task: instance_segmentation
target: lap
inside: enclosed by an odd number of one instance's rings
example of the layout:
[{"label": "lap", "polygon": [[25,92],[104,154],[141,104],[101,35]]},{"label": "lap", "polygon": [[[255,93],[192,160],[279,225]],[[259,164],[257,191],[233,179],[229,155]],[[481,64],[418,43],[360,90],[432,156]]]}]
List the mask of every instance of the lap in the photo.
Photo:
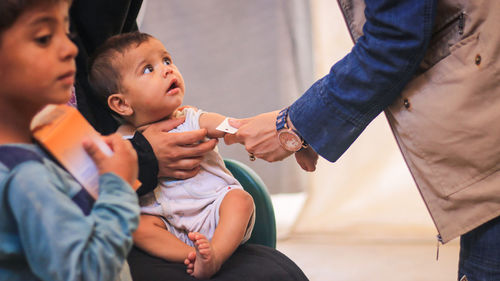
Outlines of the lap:
[{"label": "lap", "polygon": [[[272,280],[295,280],[299,281],[304,280],[308,280],[300,268],[291,260],[283,254],[272,248],[255,244],[246,244],[239,247],[235,252],[223,265],[218,273],[211,278],[211,280],[224,281],[232,281],[236,280],[249,281],[257,280],[261,281]],[[129,255],[128,260],[132,276],[134,281],[144,281],[148,280],[165,281],[173,280],[178,281],[192,281],[197,280],[186,273],[185,265],[177,263],[173,263],[157,258],[153,257],[134,247]]]}]

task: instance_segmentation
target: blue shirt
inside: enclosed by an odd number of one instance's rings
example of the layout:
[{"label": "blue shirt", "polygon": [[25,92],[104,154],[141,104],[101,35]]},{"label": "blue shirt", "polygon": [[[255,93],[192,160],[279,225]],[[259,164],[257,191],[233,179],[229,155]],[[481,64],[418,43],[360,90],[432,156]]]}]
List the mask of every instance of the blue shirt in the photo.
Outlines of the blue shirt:
[{"label": "blue shirt", "polygon": [[425,54],[431,35],[437,0],[367,0],[365,11],[366,22],[363,28],[363,35],[358,40],[350,53],[332,67],[329,74],[317,81],[291,106],[289,114],[292,122],[299,132],[318,154],[330,161],[335,161],[343,154],[370,122],[394,100],[413,76]]},{"label": "blue shirt", "polygon": [[31,150],[43,156],[43,162],[29,161],[20,164],[14,168],[10,177],[8,169],[0,163],[0,280],[16,281],[43,280],[116,280],[119,272],[132,245],[131,233],[138,227],[139,208],[136,194],[129,185],[116,175],[109,173],[100,176],[99,195],[89,215],[85,216],[82,211],[71,199],[82,187],[66,172],[46,157],[39,147],[29,144],[19,144],[18,146]]}]

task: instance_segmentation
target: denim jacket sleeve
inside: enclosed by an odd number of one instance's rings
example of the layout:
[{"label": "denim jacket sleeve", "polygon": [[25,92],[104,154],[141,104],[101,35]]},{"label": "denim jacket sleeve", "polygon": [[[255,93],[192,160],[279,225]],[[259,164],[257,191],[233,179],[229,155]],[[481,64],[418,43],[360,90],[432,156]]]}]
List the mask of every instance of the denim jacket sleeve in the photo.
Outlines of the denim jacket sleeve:
[{"label": "denim jacket sleeve", "polygon": [[344,153],[369,123],[397,97],[414,74],[424,55],[431,36],[436,4],[436,0],[370,0],[366,2],[365,14],[366,22],[363,27],[363,33],[349,54],[335,64],[327,75],[316,82],[290,108],[290,117],[295,127],[316,152],[328,160],[334,162]]},{"label": "denim jacket sleeve", "polygon": [[19,240],[30,268],[36,276],[42,280],[116,280],[119,272],[132,245],[132,232],[137,228],[139,212],[139,208],[136,195],[130,186],[117,176],[111,173],[103,174],[99,179],[100,188],[99,195],[90,214],[86,217],[78,206],[74,204],[64,191],[72,183],[67,181],[64,176],[52,174],[41,164],[32,162],[21,165],[11,181],[8,196],[11,207],[12,214],[16,222],[19,235]]}]

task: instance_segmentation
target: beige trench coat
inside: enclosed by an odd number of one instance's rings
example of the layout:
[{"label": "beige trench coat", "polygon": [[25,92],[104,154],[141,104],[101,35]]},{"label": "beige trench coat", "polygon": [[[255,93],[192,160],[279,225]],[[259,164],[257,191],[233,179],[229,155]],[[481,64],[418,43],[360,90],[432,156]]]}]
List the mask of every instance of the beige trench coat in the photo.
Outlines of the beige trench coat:
[{"label": "beige trench coat", "polygon": [[[500,0],[438,0],[438,7],[430,45],[418,73],[408,84],[403,92],[385,112],[401,151],[436,226],[439,233],[438,238],[445,243],[500,215]],[[361,37],[364,20],[364,0],[338,0],[354,41]]]}]

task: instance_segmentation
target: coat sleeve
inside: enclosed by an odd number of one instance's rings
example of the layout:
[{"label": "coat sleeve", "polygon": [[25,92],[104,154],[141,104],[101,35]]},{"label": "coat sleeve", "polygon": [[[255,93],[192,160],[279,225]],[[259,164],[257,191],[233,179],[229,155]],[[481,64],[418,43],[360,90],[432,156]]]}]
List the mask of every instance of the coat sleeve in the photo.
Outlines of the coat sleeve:
[{"label": "coat sleeve", "polygon": [[366,22],[363,28],[363,34],[356,43],[351,52],[333,66],[328,74],[316,82],[291,106],[289,114],[293,124],[304,138],[318,154],[330,161],[335,161],[343,154],[370,122],[398,96],[414,74],[424,56],[431,36],[436,4],[434,0],[374,0],[366,2],[365,14]]},{"label": "coat sleeve", "polygon": [[130,140],[133,146],[136,151],[138,156],[139,172],[139,180],[142,184],[140,188],[136,191],[139,196],[143,195],[153,190],[157,186],[158,182],[158,175],[159,169],[157,160],[153,150],[146,138],[140,133],[136,132],[131,140]]}]

